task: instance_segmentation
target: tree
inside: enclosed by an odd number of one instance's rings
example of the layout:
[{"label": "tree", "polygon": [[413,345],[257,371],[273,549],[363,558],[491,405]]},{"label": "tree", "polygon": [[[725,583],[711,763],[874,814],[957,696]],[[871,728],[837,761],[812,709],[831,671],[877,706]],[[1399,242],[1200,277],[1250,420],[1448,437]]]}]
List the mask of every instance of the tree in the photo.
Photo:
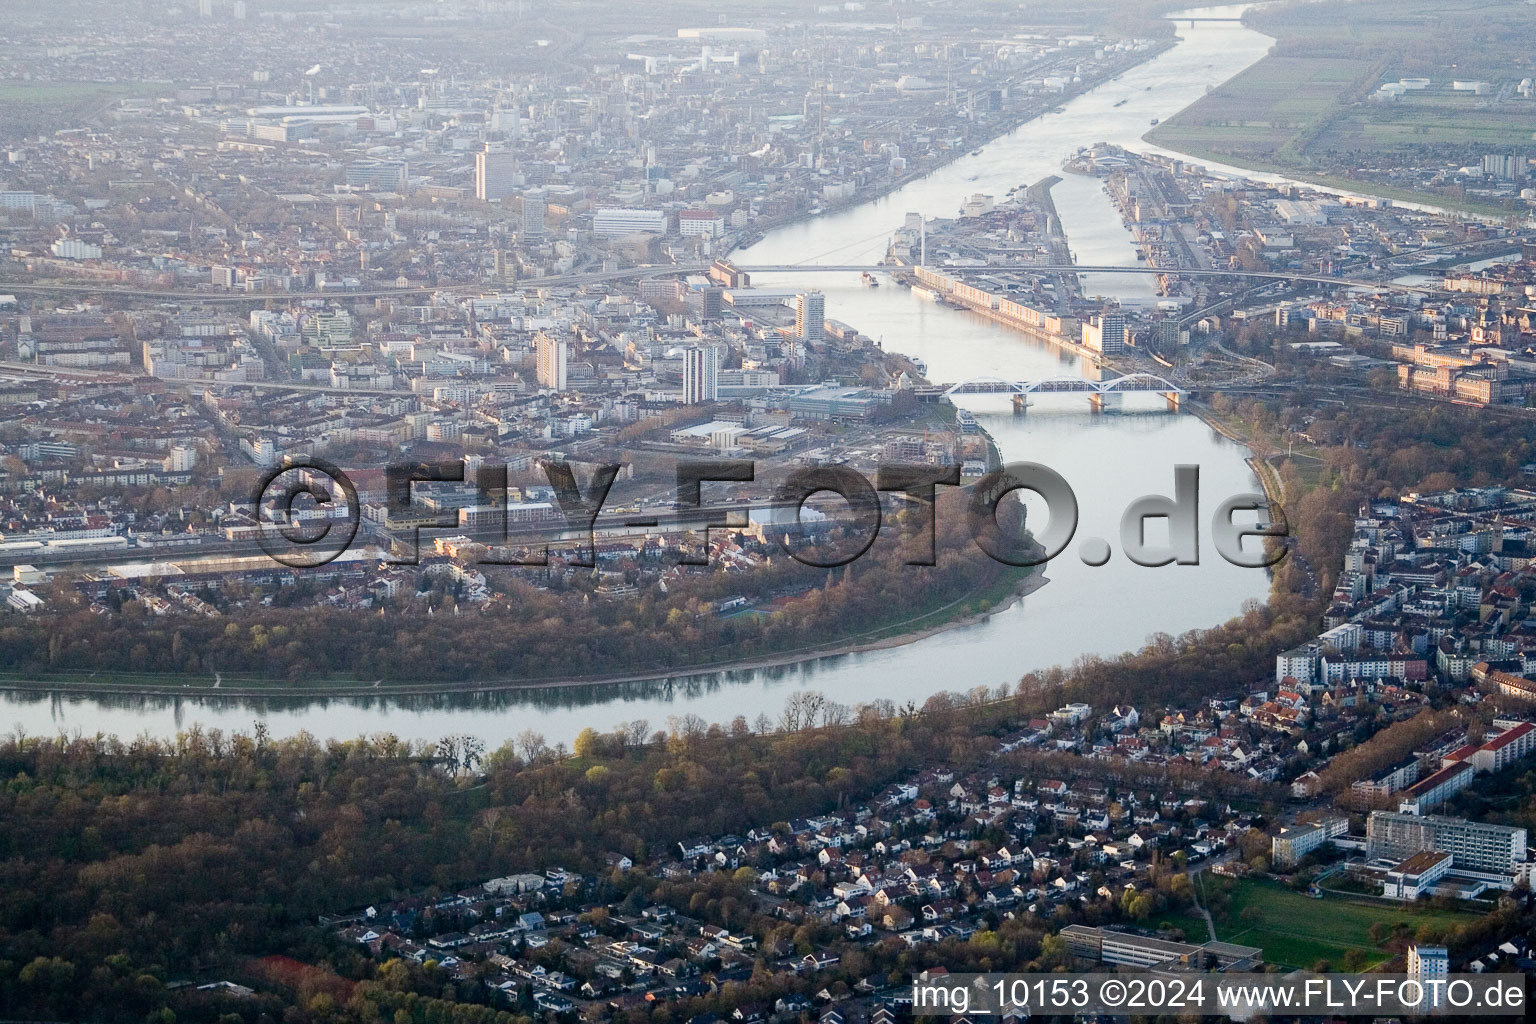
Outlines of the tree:
[{"label": "tree", "polygon": [[525,761],[531,764],[545,758],[549,750],[548,745],[542,733],[530,728],[519,732],[515,742]]},{"label": "tree", "polygon": [[580,731],[573,742],[573,752],[578,758],[588,759],[598,756],[601,742],[601,737],[597,730],[589,726]]}]

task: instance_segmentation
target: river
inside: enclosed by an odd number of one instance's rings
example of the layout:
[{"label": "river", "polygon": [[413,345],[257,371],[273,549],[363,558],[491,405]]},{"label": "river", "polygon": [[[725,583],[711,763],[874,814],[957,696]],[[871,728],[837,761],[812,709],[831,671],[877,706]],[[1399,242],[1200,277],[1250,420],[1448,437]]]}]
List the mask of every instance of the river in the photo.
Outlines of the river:
[{"label": "river", "polygon": [[[826,658],[770,670],[710,673],[649,683],[417,699],[327,700],[292,703],[150,698],[77,698],[48,693],[0,694],[0,718],[33,734],[63,732],[169,735],[192,724],[246,731],[260,718],[277,737],[306,730],[323,739],[387,731],[416,740],[470,732],[494,746],[531,727],[552,742],[569,741],[586,725],[603,729],[639,717],[660,728],[668,716],[692,711],[709,721],[727,721],[737,714],[777,716],[789,692],[813,688],[846,705],[879,698],[921,703],[934,692],[1016,681],[1023,673],[1093,654],[1110,656],[1139,646],[1151,635],[1214,625],[1268,592],[1266,575],[1222,562],[1209,543],[1211,512],[1229,495],[1259,490],[1241,449],[1192,416],[1168,414],[1157,396],[1128,396],[1122,414],[1092,415],[1083,395],[1036,397],[1026,417],[1015,417],[1005,399],[965,399],[1007,459],[1040,461],[1066,476],[1080,502],[1081,522],[1074,546],[1047,567],[1048,585],[991,618],[895,648]],[[1263,56],[1271,40],[1232,22],[1180,26],[1181,43],[1157,57],[888,197],[780,229],[737,257],[742,264],[874,263],[906,212],[952,217],[970,192],[1002,195],[1057,171],[1064,155],[1101,140],[1139,150],[1151,118],[1165,119]],[[755,285],[820,287],[827,295],[827,314],[928,363],[930,379],[952,381],[987,375],[1029,379],[1034,375],[1087,372],[1075,359],[972,314],[923,302],[890,283],[872,290],[848,274],[763,275]],[[1091,536],[1109,539],[1117,550],[1119,515],[1137,496],[1172,493],[1174,466],[1196,464],[1201,470],[1201,565],[1150,569],[1132,565],[1119,553],[1097,569],[1078,560],[1076,544]],[[1052,192],[1073,250],[1084,264],[1128,264],[1136,261],[1130,239],[1097,179],[1066,175]],[[1084,281],[1085,292],[1134,299],[1151,295],[1151,277],[1103,275]],[[1243,7],[1204,8],[1199,12],[1231,17]]]}]

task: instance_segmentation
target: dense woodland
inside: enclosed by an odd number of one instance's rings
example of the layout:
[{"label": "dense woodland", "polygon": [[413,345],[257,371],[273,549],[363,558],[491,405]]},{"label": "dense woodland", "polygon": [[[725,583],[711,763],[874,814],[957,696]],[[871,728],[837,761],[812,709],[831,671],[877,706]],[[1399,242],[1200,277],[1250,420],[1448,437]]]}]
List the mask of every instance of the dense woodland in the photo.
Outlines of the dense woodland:
[{"label": "dense woodland", "polygon": [[[341,1021],[516,1020],[510,1009],[470,1004],[486,995],[414,966],[371,963],[315,926],[316,917],[418,892],[445,891],[520,869],[559,865],[605,877],[603,854],[615,850],[641,860],[684,837],[733,831],[846,806],[925,765],[972,768],[996,745],[987,740],[1070,698],[1100,705],[1130,699],[1148,713],[1267,677],[1276,650],[1312,633],[1360,499],[1424,486],[1509,479],[1507,468],[1533,459],[1526,422],[1440,406],[1405,409],[1365,407],[1303,424],[1321,440],[1323,464],[1305,479],[1286,469],[1293,554],[1277,567],[1273,599],[1214,629],[1155,639],[1140,653],[1025,676],[1014,692],[937,696],[922,709],[878,703],[849,708],[815,695],[796,695],[780,720],[709,725],[689,715],[655,731],[644,721],[607,734],[585,731],[568,757],[531,733],[481,759],[476,744],[460,737],[423,750],[384,735],[347,743],[191,731],[171,741],[10,736],[0,748],[0,1017],[84,1020]],[[1002,969],[1056,963],[1060,944],[1029,923],[1001,922],[963,947],[890,959],[893,970],[942,954],[947,965]],[[466,672],[528,656],[512,638],[468,616],[411,640]],[[756,912],[733,878],[720,874],[690,890],[655,888],[638,898],[672,900],[750,928]],[[172,992],[172,981],[260,978],[261,996],[241,1001]],[[166,623],[96,626],[95,644],[175,643]],[[1226,411],[1272,437],[1283,436],[1295,407],[1247,403]],[[8,664],[25,664],[49,646],[29,623],[0,636]],[[1267,788],[1207,779],[1232,790],[1216,794],[1260,807],[1274,798]],[[181,652],[248,652],[243,638],[201,650],[205,638],[182,635]],[[93,628],[90,613],[74,613],[59,655],[78,658],[75,629]],[[1182,875],[1164,875],[1155,899],[1177,905]],[[1019,769],[1066,773],[1065,761],[1020,759]],[[330,636],[331,657],[341,659],[366,640]],[[562,660],[583,642],[567,625],[560,630]],[[484,655],[462,630],[486,629]],[[1321,574],[1321,586],[1304,586],[1306,564]],[[781,983],[758,971],[764,992]]]}]

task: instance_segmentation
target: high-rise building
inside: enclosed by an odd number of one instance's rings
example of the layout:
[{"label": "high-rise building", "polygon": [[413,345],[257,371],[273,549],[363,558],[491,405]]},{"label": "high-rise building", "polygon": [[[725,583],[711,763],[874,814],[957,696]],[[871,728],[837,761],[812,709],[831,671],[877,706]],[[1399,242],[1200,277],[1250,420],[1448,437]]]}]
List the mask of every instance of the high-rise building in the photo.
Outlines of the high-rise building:
[{"label": "high-rise building", "polygon": [[1188,337],[1187,331],[1182,330],[1180,321],[1174,317],[1168,317],[1158,322],[1157,326],[1159,343],[1165,354],[1174,350]]},{"label": "high-rise building", "polygon": [[563,392],[567,386],[567,370],[569,354],[568,342],[562,338],[556,338],[542,331],[535,338],[537,381],[540,387]]},{"label": "high-rise building", "polygon": [[1125,351],[1127,339],[1127,327],[1125,317],[1119,313],[1093,317],[1082,325],[1082,343],[1087,347],[1106,355],[1120,354]]},{"label": "high-rise building", "polygon": [[[1425,986],[1426,1007],[1438,1006],[1443,1000],[1443,989],[1449,973],[1448,949],[1443,946],[1421,946],[1414,944],[1409,947],[1406,957],[1406,973],[1409,979],[1416,981]],[[1427,984],[1438,979],[1442,984],[1438,986]]]},{"label": "high-rise building", "polygon": [[493,267],[492,276],[495,283],[503,285],[515,283],[516,274],[505,250],[499,248],[493,251]]},{"label": "high-rise building", "polygon": [[534,189],[524,192],[522,200],[522,234],[526,237],[542,237],[545,233],[545,218],[547,206],[545,191],[541,189]]},{"label": "high-rise building", "polygon": [[719,370],[720,354],[717,348],[710,346],[702,346],[686,349],[683,360],[683,402],[690,405],[717,401],[719,388]]},{"label": "high-rise building", "polygon": [[716,286],[706,286],[701,290],[700,299],[700,316],[702,320],[709,321],[719,320],[723,313],[723,289]]},{"label": "high-rise building", "polygon": [[164,461],[163,466],[166,471],[175,472],[186,472],[195,468],[198,460],[198,448],[192,444],[176,444],[171,446],[168,457]]},{"label": "high-rise building", "polygon": [[475,173],[475,197],[482,201],[500,200],[513,195],[517,186],[516,155],[510,152],[492,150],[488,147],[476,154]]},{"label": "high-rise building", "polygon": [[1513,874],[1526,859],[1527,829],[1436,815],[1421,816],[1402,812],[1375,811],[1367,819],[1367,858],[1401,861],[1423,851],[1437,851],[1451,854],[1457,869]]},{"label": "high-rise building", "polygon": [[809,341],[822,341],[825,335],[825,295],[818,290],[796,295],[796,333],[799,338]]}]

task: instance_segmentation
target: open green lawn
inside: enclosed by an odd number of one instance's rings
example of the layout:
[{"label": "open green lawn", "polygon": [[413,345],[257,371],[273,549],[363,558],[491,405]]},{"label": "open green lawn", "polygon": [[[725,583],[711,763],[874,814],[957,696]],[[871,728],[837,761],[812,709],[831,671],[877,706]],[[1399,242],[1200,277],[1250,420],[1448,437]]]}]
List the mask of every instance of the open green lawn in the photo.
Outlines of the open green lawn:
[{"label": "open green lawn", "polygon": [[1199,943],[1208,940],[1208,931],[1204,920],[1192,907],[1181,910],[1164,912],[1150,918],[1144,923],[1145,927],[1161,930],[1165,928],[1183,931],[1184,941]]},{"label": "open green lawn", "polygon": [[1364,58],[1268,56],[1158,127],[1147,136],[1160,145],[1183,151],[1207,153],[1238,162],[1254,158],[1271,158],[1287,147],[1298,135],[1325,117],[1370,69],[1371,63]]},{"label": "open green lawn", "polygon": [[[1415,931],[1426,923],[1452,927],[1475,919],[1474,913],[1353,901],[1330,893],[1319,901],[1269,881],[1221,879],[1207,875],[1204,880],[1207,893],[1229,892],[1230,908],[1214,916],[1220,940],[1261,947],[1266,961],[1304,970],[1323,958],[1340,970],[1347,952],[1358,950],[1365,954],[1367,968],[1392,958],[1369,937],[1372,924],[1383,921],[1389,929],[1401,921]],[[1185,925],[1188,934],[1198,938],[1200,932]]]},{"label": "open green lawn", "polygon": [[1313,145],[1319,151],[1361,149],[1375,150],[1448,144],[1477,148],[1530,146],[1536,126],[1536,104],[1527,104],[1528,110],[1517,113],[1491,105],[1481,97],[1438,90],[1393,103],[1366,103],[1355,106],[1331,123]]}]

